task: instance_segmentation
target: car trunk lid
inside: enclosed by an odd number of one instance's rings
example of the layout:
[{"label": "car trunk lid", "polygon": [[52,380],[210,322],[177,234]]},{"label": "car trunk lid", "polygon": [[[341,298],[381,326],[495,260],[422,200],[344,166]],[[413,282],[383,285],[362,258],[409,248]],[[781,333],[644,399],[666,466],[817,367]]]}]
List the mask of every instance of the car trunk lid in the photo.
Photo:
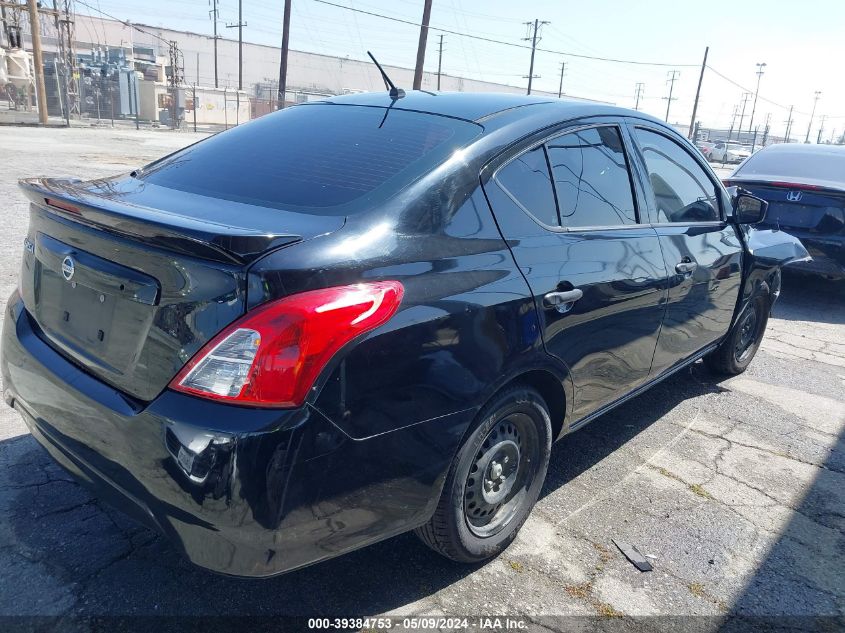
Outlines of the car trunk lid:
[{"label": "car trunk lid", "polygon": [[763,225],[767,227],[778,228],[802,234],[831,235],[842,234],[845,229],[845,191],[819,186],[810,186],[802,183],[782,182],[748,181],[731,177],[730,183],[748,190],[753,194],[769,202],[769,207]]},{"label": "car trunk lid", "polygon": [[130,178],[85,182],[30,180],[21,183],[32,203],[29,233],[26,238],[20,287],[25,305],[40,337],[69,359],[127,395],[141,401],[153,400],[194,353],[219,331],[246,311],[246,274],[250,263],[265,253],[342,227],[344,217],[310,217],[275,209],[263,209],[149,185]]}]

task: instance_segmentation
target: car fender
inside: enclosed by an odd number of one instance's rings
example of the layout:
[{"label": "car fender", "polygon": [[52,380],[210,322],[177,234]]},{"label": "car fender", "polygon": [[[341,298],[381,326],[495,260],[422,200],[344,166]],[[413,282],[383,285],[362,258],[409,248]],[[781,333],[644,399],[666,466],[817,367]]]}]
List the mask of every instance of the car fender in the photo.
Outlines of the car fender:
[{"label": "car fender", "polygon": [[743,269],[743,283],[731,326],[745,309],[752,299],[762,293],[768,296],[772,307],[779,294],[781,269],[790,262],[809,261],[811,257],[798,238],[788,233],[779,230],[759,229],[747,225],[738,227],[737,232],[744,246]]}]

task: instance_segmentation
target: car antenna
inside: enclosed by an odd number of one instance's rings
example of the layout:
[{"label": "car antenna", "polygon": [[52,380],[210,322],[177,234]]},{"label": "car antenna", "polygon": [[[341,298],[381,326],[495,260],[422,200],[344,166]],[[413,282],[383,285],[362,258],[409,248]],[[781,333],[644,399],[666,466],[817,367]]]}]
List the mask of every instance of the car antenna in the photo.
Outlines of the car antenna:
[{"label": "car antenna", "polygon": [[367,51],[367,53],[377,67],[381,74],[384,81],[385,85],[389,90],[389,96],[394,100],[402,98],[406,95],[404,90],[395,86],[379,63],[370,51]]}]

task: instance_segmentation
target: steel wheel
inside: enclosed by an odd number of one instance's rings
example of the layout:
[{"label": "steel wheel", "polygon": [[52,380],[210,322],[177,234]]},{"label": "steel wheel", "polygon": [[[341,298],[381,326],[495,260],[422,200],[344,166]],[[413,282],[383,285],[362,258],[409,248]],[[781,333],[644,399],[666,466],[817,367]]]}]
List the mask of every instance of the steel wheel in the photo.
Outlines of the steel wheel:
[{"label": "steel wheel", "polygon": [[464,511],[468,527],[474,535],[484,538],[496,534],[506,527],[518,511],[536,475],[540,449],[536,426],[527,415],[515,413],[502,419],[489,431],[475,457],[464,485]]},{"label": "steel wheel", "polygon": [[758,317],[756,308],[753,303],[746,312],[738,326],[738,330],[734,352],[734,356],[737,362],[743,362],[749,354],[757,339],[758,333]]}]

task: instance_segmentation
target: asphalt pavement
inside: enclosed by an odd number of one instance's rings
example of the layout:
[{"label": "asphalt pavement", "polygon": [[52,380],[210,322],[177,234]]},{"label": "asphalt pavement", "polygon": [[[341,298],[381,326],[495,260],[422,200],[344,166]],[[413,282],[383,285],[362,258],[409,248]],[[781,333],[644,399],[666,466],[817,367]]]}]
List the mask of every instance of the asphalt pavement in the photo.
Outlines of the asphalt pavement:
[{"label": "asphalt pavement", "polygon": [[[437,557],[410,533],[300,571],[264,581],[223,578],[192,567],[166,541],[88,495],[34,441],[15,412],[0,407],[0,615],[56,616],[43,622],[57,630],[97,628],[79,616],[132,615],[461,615],[512,614],[550,629],[565,628],[561,622],[542,619],[551,615],[588,615],[623,621],[645,615],[845,616],[845,288],[837,284],[787,275],[761,350],[746,374],[726,380],[715,379],[698,363],[556,444],[541,500],[515,543],[503,555],[484,565],[462,566]],[[0,308],[16,283],[28,211],[15,183],[18,178],[38,175],[92,177],[126,171],[202,136],[161,131],[0,128],[0,201]],[[653,563],[654,571],[640,572],[614,546],[613,539],[633,544]]]}]

